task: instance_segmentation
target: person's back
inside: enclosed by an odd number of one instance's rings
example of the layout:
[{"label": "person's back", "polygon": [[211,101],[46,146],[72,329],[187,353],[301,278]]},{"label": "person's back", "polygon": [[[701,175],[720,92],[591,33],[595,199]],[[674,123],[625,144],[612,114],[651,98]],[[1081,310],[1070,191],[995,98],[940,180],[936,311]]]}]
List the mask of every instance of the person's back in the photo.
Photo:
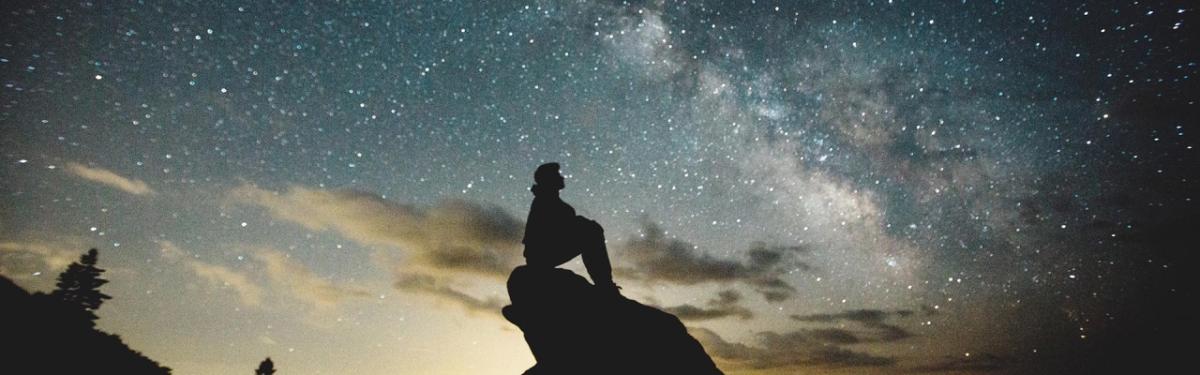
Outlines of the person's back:
[{"label": "person's back", "polygon": [[544,185],[535,185],[531,190],[535,194],[526,223],[526,230],[523,242],[525,246],[524,255],[529,265],[555,267],[565,262],[571,258],[558,260],[564,256],[554,253],[567,253],[572,244],[569,224],[574,220],[576,215],[575,210],[558,196],[558,190],[548,188]]}]

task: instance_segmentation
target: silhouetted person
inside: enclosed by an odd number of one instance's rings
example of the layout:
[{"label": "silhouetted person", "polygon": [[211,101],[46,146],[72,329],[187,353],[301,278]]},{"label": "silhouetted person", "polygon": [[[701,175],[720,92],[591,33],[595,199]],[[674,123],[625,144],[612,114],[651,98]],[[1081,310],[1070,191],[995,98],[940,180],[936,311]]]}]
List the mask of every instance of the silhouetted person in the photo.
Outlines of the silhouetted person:
[{"label": "silhouetted person", "polygon": [[559,163],[546,163],[537,168],[534,175],[535,183],[531,188],[534,197],[527,221],[523,242],[525,246],[524,255],[529,266],[547,269],[556,267],[563,264],[581,254],[586,269],[594,284],[603,291],[614,294],[618,294],[618,288],[613,281],[611,265],[608,256],[602,227],[597,222],[577,215],[574,209],[560,198],[559,191],[565,187],[564,179],[559,172]]}]

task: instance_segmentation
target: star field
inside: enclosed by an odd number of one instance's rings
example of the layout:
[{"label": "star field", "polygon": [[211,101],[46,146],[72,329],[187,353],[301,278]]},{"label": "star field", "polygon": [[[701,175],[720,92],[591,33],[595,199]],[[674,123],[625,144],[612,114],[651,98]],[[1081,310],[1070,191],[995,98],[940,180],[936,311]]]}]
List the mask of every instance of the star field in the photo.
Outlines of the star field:
[{"label": "star field", "polygon": [[1198,54],[1192,4],[1181,2],[933,2],[880,0],[844,2],[724,1],[319,2],[20,2],[3,4],[0,52],[0,273],[31,289],[49,290],[58,272],[89,247],[99,247],[112,299],[99,312],[99,325],[180,374],[246,372],[268,355],[284,373],[519,373],[533,363],[519,332],[496,313],[507,302],[503,278],[517,264],[533,169],[542,162],[562,162],[567,203],[604,225],[617,280],[628,296],[679,314],[723,370],[732,374],[810,373],[1083,373],[1151,369],[1179,360],[1180,325],[1190,319],[1181,302],[1194,295],[1186,280],[1194,225]]}]

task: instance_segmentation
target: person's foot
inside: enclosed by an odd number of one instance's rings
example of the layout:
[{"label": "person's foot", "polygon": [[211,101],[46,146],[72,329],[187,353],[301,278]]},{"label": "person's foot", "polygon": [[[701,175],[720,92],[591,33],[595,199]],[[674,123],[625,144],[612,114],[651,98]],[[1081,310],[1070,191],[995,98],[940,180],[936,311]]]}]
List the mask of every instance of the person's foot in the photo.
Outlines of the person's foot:
[{"label": "person's foot", "polygon": [[607,297],[623,297],[620,292],[621,288],[614,283],[596,284],[596,289],[598,290],[600,295]]}]

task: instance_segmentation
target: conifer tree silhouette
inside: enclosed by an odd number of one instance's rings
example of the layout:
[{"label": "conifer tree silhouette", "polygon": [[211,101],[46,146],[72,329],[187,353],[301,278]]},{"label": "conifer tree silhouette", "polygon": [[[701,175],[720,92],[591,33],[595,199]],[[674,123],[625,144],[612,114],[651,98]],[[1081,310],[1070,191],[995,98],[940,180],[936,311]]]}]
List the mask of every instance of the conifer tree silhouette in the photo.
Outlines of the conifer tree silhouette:
[{"label": "conifer tree silhouette", "polygon": [[111,297],[99,291],[99,287],[109,282],[99,277],[105,270],[95,267],[98,260],[98,250],[94,248],[81,256],[80,260],[71,264],[58,277],[56,289],[49,295],[69,305],[78,307],[83,310],[92,321],[98,318],[93,312],[98,309],[103,302]]},{"label": "conifer tree silhouette", "polygon": [[272,360],[268,357],[263,361],[261,362],[258,368],[255,372],[255,375],[273,375],[276,371],[273,364]]}]

